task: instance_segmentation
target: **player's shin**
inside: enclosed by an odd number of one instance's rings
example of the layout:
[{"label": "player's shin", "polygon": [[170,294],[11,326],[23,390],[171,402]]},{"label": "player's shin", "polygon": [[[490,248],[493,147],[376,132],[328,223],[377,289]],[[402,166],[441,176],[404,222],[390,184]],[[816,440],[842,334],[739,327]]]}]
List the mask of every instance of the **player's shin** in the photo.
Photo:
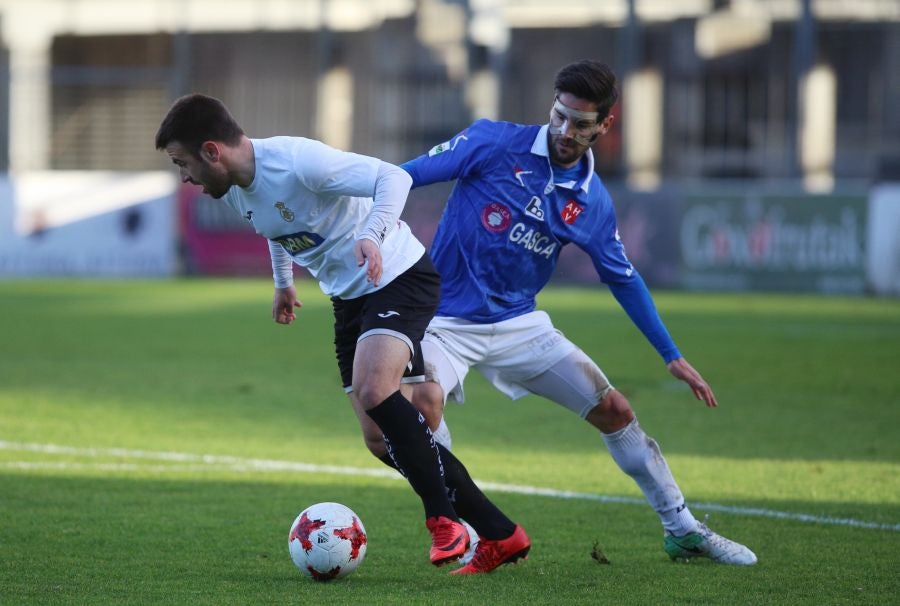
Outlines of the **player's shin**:
[{"label": "player's shin", "polygon": [[650,505],[658,514],[666,531],[679,535],[695,530],[697,523],[685,504],[683,496],[657,443],[643,432],[635,418],[625,428],[609,434],[601,434],[611,455],[622,471],[632,477],[642,491]]},{"label": "player's shin", "polygon": [[450,499],[456,512],[477,531],[479,537],[494,540],[506,539],[514,532],[516,525],[497,507],[483,493],[474,482],[463,464],[448,450],[443,445],[437,445],[444,467],[445,475],[444,479]]},{"label": "player's shin", "polygon": [[458,522],[458,518],[445,491],[442,466],[439,454],[423,416],[415,410],[408,400],[398,390],[378,405],[366,411],[384,434],[389,456],[423,501],[426,517],[435,517],[442,516]]}]

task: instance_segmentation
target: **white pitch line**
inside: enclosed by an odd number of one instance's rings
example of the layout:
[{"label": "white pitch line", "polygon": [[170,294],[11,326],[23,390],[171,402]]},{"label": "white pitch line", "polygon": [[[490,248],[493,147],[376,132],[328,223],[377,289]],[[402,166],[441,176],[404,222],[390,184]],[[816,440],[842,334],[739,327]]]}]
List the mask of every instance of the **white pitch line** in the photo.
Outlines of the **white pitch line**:
[{"label": "white pitch line", "polygon": [[[224,455],[200,455],[189,453],[138,450],[117,448],[88,448],[46,444],[11,442],[0,439],[0,450],[97,458],[102,457],[172,462],[167,465],[149,465],[126,463],[31,462],[27,461],[0,462],[0,468],[24,470],[79,470],[169,472],[228,471],[233,472],[275,472],[282,471],[385,478],[396,480],[403,479],[395,470],[326,465],[265,459],[246,458]],[[730,514],[763,517],[817,524],[845,526],[875,530],[900,531],[900,524],[887,524],[847,518],[840,518],[759,508],[733,506],[702,502],[691,502],[691,509],[716,511]],[[568,491],[523,485],[516,485],[475,480],[479,487],[488,491],[566,499],[645,506],[647,501],[639,498]]]},{"label": "white pitch line", "polygon": [[[900,531],[900,524],[888,524],[845,518],[839,518],[758,508],[735,506],[713,503],[690,501],[690,509],[707,510],[731,514],[744,515],[831,525],[836,525],[879,530]],[[555,490],[555,489],[484,482],[476,480],[478,486],[484,490],[494,490],[501,492],[551,497],[564,499],[583,500],[609,503],[647,505],[645,499],[621,496]]]},{"label": "white pitch line", "polygon": [[401,479],[396,472],[390,469],[379,469],[324,465],[264,459],[242,458],[226,455],[200,455],[188,453],[137,450],[117,448],[86,448],[65,446],[50,444],[20,443],[0,440],[0,450],[7,450],[25,452],[37,452],[43,454],[89,457],[107,457],[127,459],[137,459],[186,463],[197,463],[207,466],[222,466],[239,470],[272,471],[290,471],[312,473],[321,473]]}]

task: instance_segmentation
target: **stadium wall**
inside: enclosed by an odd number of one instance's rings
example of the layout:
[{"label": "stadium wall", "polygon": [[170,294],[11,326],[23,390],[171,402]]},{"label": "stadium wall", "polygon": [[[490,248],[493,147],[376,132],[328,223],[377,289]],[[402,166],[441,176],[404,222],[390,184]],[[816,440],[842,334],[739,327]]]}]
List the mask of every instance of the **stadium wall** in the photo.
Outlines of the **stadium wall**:
[{"label": "stadium wall", "polygon": [[[757,182],[727,183],[669,184],[652,193],[611,186],[620,232],[630,259],[652,287],[703,291],[760,291],[900,295],[900,183],[884,184],[867,191],[861,189],[811,195],[792,185],[762,186]],[[270,275],[267,246],[240,217],[193,186],[181,184],[169,172],[131,173],[85,171],[51,171],[0,178],[0,277],[53,276],[158,277],[181,275]],[[450,184],[413,191],[403,216],[423,242],[430,245]],[[554,282],[564,284],[593,284],[598,280],[590,259],[577,248],[564,247]]]},{"label": "stadium wall", "polygon": [[[744,291],[813,292],[829,294],[900,294],[900,185],[880,187],[872,191],[843,191],[832,194],[808,194],[793,186],[759,188],[758,183],[735,184],[731,182],[698,186],[671,185],[651,193],[612,188],[620,233],[631,260],[651,286],[700,291]],[[197,192],[193,186],[183,186],[179,198],[185,269],[201,274],[269,275],[268,249],[239,216]],[[402,216],[423,242],[430,245],[450,184],[413,191]],[[590,259],[575,246],[564,247],[554,281],[569,284],[589,284],[598,281]]]},{"label": "stadium wall", "polygon": [[60,276],[65,277],[164,277],[177,275],[178,265],[174,196],[176,179],[166,172],[125,173],[85,171],[50,171],[0,177],[0,277]]}]

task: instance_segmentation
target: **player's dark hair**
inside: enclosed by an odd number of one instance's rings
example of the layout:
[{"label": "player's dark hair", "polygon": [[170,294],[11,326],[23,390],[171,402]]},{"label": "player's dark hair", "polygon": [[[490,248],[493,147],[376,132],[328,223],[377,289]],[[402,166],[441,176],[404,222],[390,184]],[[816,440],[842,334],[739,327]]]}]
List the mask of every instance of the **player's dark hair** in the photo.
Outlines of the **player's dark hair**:
[{"label": "player's dark hair", "polygon": [[601,119],[606,117],[618,98],[619,94],[616,75],[608,65],[594,60],[582,60],[565,66],[557,72],[554,85],[557,95],[566,92],[597,105]]},{"label": "player's dark hair", "polygon": [[206,141],[219,141],[233,147],[239,143],[244,132],[221,101],[215,98],[200,94],[189,94],[176,100],[163,120],[156,134],[155,145],[158,150],[165,149],[169,144],[178,142],[186,151],[199,158],[201,146]]}]

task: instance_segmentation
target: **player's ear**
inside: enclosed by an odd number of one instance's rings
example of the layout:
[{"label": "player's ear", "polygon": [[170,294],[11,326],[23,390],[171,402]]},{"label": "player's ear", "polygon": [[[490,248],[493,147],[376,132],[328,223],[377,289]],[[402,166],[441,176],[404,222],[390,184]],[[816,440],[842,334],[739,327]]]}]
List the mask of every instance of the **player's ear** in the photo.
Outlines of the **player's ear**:
[{"label": "player's ear", "polygon": [[201,144],[200,152],[201,158],[209,162],[217,162],[221,156],[218,144],[212,141],[206,141]]},{"label": "player's ear", "polygon": [[608,132],[612,125],[614,121],[614,115],[610,113],[601,121],[599,131],[599,135],[604,135]]}]

